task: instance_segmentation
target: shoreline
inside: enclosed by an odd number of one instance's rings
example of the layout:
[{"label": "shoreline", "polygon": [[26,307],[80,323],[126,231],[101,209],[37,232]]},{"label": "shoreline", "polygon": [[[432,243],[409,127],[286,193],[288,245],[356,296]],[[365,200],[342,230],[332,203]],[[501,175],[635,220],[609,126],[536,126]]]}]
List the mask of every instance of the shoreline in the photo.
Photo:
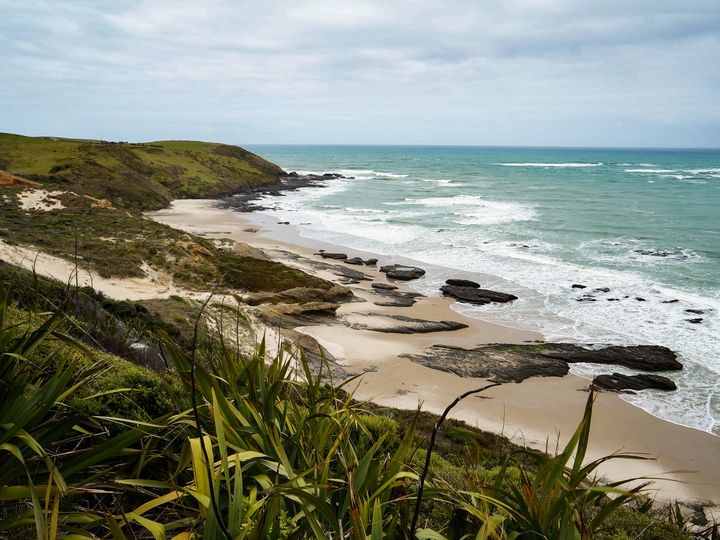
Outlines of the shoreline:
[{"label": "shoreline", "polygon": [[[486,384],[486,379],[466,378],[420,365],[400,356],[423,350],[435,344],[469,346],[490,343],[525,343],[543,339],[537,332],[464,316],[451,308],[455,301],[442,297],[421,297],[415,306],[400,308],[374,306],[368,281],[348,286],[362,301],[342,304],[337,313],[342,317],[372,317],[396,313],[418,318],[464,322],[468,328],[451,332],[406,335],[388,334],[340,326],[316,325],[296,327],[297,331],[312,336],[348,370],[364,372],[355,385],[356,398],[395,408],[414,409],[421,401],[425,410],[438,414],[460,393]],[[599,470],[609,480],[646,476],[657,478],[648,491],[662,500],[695,500],[720,502],[720,437],[658,418],[623,400],[614,392],[602,392],[597,395],[588,460],[619,451],[644,454],[658,459],[651,461],[611,461]],[[454,409],[451,416],[485,430],[504,434],[517,443],[552,453],[559,442],[561,448],[577,427],[587,398],[588,380],[569,374],[563,377],[535,377],[520,383],[506,383],[467,400]],[[263,250],[274,259],[300,268],[332,281],[339,281],[332,273],[307,267],[302,262],[320,258],[312,254],[318,249],[336,250],[343,247],[302,238],[291,225],[281,225],[269,215],[239,212],[221,207],[219,199],[175,200],[169,209],[147,214],[153,219],[207,238],[228,238]],[[383,264],[403,261],[398,257],[380,257]],[[377,268],[361,267],[362,272],[376,276]],[[398,283],[401,291],[411,291],[407,285]],[[354,250],[351,255],[372,255]]]}]

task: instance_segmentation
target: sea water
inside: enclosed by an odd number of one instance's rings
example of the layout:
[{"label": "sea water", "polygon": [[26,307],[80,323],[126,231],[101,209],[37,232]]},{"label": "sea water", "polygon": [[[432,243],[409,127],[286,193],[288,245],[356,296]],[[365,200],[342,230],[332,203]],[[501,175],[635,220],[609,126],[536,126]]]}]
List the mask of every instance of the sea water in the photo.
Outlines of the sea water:
[{"label": "sea water", "polygon": [[[517,302],[482,306],[458,304],[454,307],[466,315],[542,331],[548,340],[603,344],[663,344],[677,352],[686,369],[668,375],[679,386],[676,392],[644,391],[624,398],[653,414],[673,422],[720,434],[720,150],[672,150],[446,147],[330,146],[257,146],[250,149],[290,171],[323,173],[336,172],[354,178],[330,180],[323,188],[308,188],[265,199],[271,213],[298,226],[301,236],[386,255],[400,256],[433,266],[433,270],[414,286],[428,294],[439,294],[438,288],[448,277],[474,277],[482,286],[516,294]],[[584,377],[615,371],[630,372],[613,366],[574,365],[572,371]],[[586,285],[585,289],[572,288],[573,284]],[[582,299],[588,293],[595,301]]]}]

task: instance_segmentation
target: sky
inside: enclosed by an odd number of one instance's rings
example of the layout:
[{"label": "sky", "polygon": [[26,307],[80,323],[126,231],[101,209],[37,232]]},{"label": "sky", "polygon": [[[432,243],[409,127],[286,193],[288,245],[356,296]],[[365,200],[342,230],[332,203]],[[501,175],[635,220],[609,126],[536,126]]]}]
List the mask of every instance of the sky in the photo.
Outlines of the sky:
[{"label": "sky", "polygon": [[240,144],[403,144],[645,147],[720,147],[720,0],[262,0],[112,0],[0,0],[0,132],[135,141],[170,139],[198,139]]}]

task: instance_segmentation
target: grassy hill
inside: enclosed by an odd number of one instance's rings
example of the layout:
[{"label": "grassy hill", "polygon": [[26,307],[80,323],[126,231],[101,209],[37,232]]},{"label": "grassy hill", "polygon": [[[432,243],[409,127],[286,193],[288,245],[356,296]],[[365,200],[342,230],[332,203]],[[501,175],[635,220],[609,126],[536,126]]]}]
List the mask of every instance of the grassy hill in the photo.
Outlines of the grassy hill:
[{"label": "grassy hill", "polygon": [[161,141],[145,143],[121,143],[48,137],[28,137],[14,134],[0,133],[0,169],[57,188],[108,200],[118,207],[136,211],[154,210],[165,207],[172,199],[212,197],[237,191],[250,186],[272,183],[285,174],[281,168],[240,147],[216,143],[189,141]]}]

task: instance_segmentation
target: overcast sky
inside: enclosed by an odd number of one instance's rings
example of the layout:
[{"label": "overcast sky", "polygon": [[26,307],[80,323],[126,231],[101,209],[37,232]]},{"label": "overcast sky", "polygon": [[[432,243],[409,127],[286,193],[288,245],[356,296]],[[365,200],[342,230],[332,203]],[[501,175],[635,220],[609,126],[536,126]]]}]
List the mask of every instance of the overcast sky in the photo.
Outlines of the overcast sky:
[{"label": "overcast sky", "polygon": [[319,143],[720,147],[720,0],[414,0],[265,0],[152,0],[74,1],[0,0],[0,130],[35,135],[52,135],[138,141],[174,138],[214,140],[233,143]]}]

